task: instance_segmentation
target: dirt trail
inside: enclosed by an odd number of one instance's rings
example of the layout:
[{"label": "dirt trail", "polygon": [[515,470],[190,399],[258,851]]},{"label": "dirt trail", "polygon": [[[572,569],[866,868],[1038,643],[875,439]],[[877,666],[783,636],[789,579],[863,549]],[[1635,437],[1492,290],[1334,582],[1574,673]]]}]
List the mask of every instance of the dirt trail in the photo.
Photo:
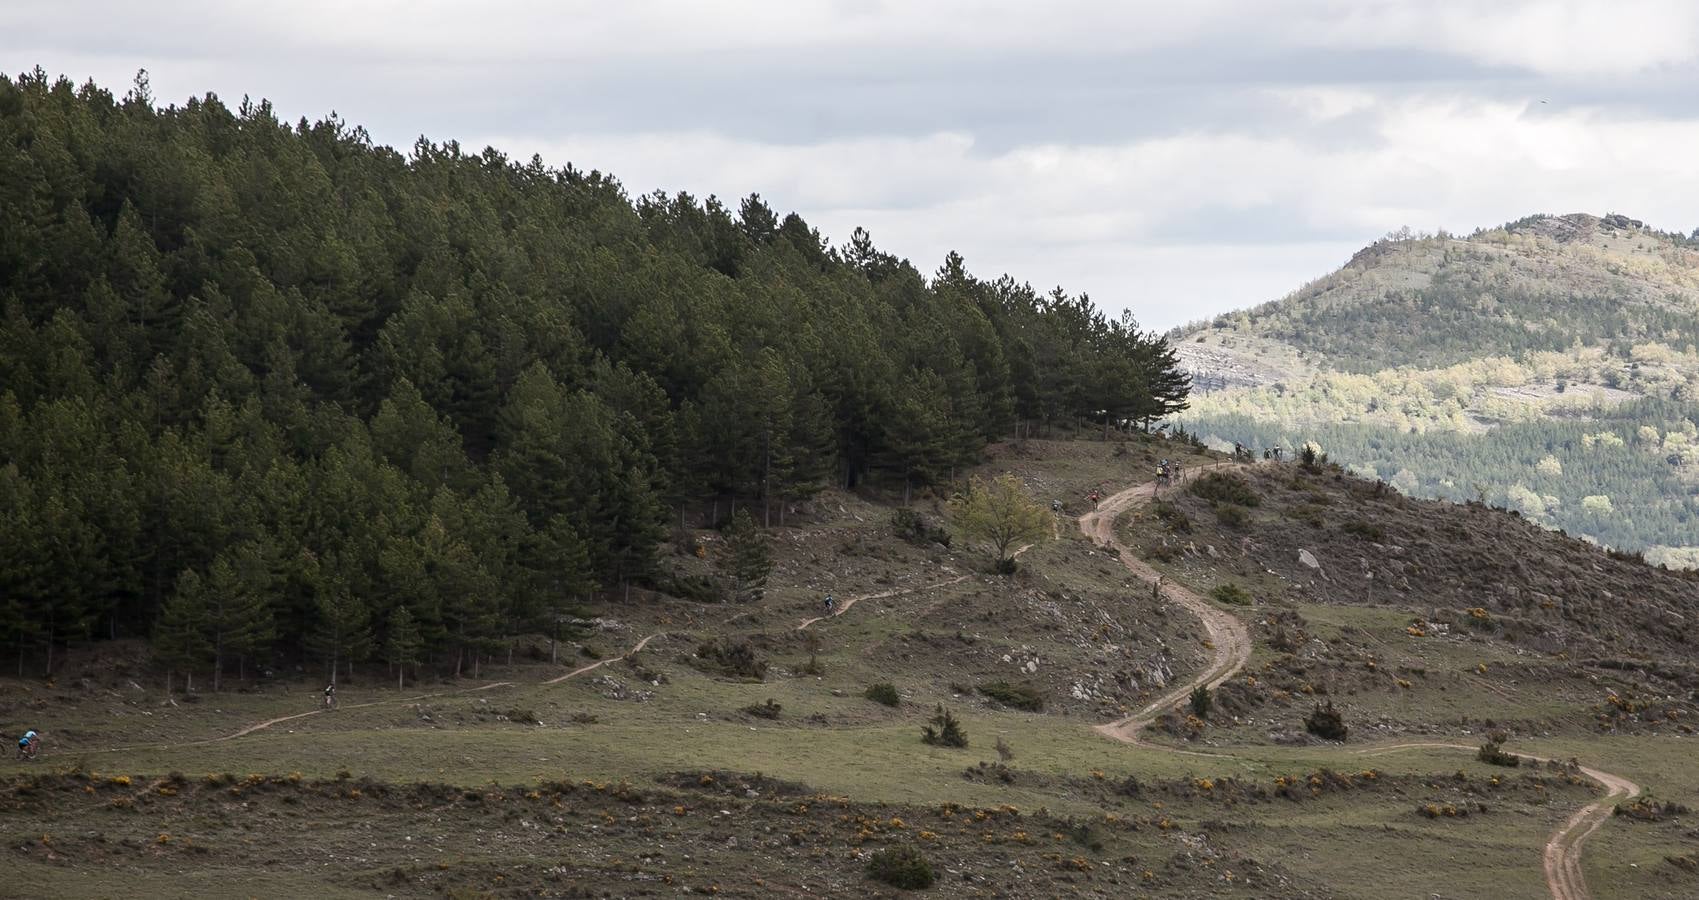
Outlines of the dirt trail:
[{"label": "dirt trail", "polygon": [[[1144,483],[1124,490],[1101,501],[1096,509],[1081,516],[1079,520],[1081,531],[1100,545],[1115,548],[1123,564],[1130,572],[1147,583],[1157,583],[1162,597],[1187,609],[1201,620],[1213,653],[1209,664],[1194,678],[1172,689],[1142,709],[1128,716],[1096,727],[1097,731],[1116,740],[1140,745],[1139,732],[1168,709],[1188,696],[1196,686],[1214,687],[1226,681],[1241,669],[1249,658],[1251,645],[1248,628],[1238,617],[1218,608],[1193,592],[1177,584],[1161,582],[1159,573],[1134,555],[1114,534],[1115,522],[1127,509],[1156,497],[1156,484]],[[1233,465],[1221,463],[1202,467],[1198,472]]]},{"label": "dirt trail", "polygon": [[[334,711],[319,707],[314,709],[250,724],[230,734],[211,738],[146,745],[83,750],[77,751],[84,754],[121,752],[182,746],[200,746],[235,740],[280,724]],[[339,706],[335,709],[358,709],[389,705],[403,705],[442,697],[473,693],[514,686],[516,682],[498,681],[464,688],[420,694],[402,698],[389,698]],[[663,633],[656,633],[644,637],[623,654],[601,660],[539,683],[543,685],[553,685],[586,673],[607,664],[630,658]]]},{"label": "dirt trail", "polygon": [[[1157,584],[1163,597],[1186,608],[1201,620],[1213,652],[1210,662],[1200,673],[1129,716],[1097,726],[1094,730],[1117,741],[1179,754],[1231,758],[1229,754],[1187,750],[1145,743],[1139,733],[1166,710],[1183,701],[1196,686],[1216,687],[1236,674],[1248,660],[1252,643],[1244,621],[1179,585],[1161,583],[1160,575],[1138,558],[1115,536],[1115,520],[1124,512],[1157,496],[1154,482],[1128,488],[1102,501],[1097,509],[1079,517],[1080,531],[1101,545],[1116,549],[1126,569],[1146,582]],[[1626,778],[1584,766],[1579,771],[1607,789],[1606,796],[1578,810],[1548,840],[1543,849],[1543,872],[1553,900],[1587,900],[1591,897],[1580,866],[1581,844],[1609,818],[1617,800],[1638,797],[1641,787]],[[1453,749],[1473,753],[1477,747],[1445,742],[1408,742],[1366,747],[1352,752],[1361,755],[1377,755],[1417,749]],[[1197,472],[1242,465],[1235,463],[1221,463],[1200,467]],[[1545,758],[1522,754],[1533,761],[1546,762]]]},{"label": "dirt trail", "polygon": [[806,619],[795,627],[797,631],[805,630],[823,619],[839,616],[846,612],[859,601],[866,600],[882,599],[909,593],[940,588],[962,582],[971,576],[965,574],[943,581],[926,585],[920,585],[853,597],[846,599],[832,614]]}]

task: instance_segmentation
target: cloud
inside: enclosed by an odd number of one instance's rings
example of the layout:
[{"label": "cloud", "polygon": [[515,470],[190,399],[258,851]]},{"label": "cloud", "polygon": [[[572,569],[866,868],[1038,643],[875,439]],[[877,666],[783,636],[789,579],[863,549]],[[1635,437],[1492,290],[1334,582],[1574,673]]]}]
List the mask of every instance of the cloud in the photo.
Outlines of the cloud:
[{"label": "cloud", "polygon": [[1619,211],[1685,231],[1699,185],[1685,152],[1699,137],[1699,5],[1681,0],[1341,0],[1152,2],[827,0],[603,3],[508,0],[471,5],[443,0],[237,4],[200,0],[144,4],[67,0],[0,7],[0,59],[88,77],[122,94],[136,68],[150,68],[156,98],[178,102],[192,94],[269,97],[284,118],[337,112],[402,148],[418,134],[612,172],[637,193],[660,187],[733,200],[755,191],[842,241],[857,224],[871,228],[879,245],[931,270],[949,249],[961,251],[976,271],[1088,291],[1112,309],[1129,304],[1147,324],[1160,326],[1275,297],[1343,262],[1355,248],[1400,225],[1467,231],[1536,212]]}]

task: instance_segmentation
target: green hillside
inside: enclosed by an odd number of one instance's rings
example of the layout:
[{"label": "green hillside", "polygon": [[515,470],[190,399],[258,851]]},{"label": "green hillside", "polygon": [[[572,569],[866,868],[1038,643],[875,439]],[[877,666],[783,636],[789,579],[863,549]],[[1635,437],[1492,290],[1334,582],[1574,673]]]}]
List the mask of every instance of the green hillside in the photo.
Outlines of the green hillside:
[{"label": "green hillside", "polygon": [[945,483],[997,436],[1164,416],[1186,395],[1165,339],[1104,315],[1083,297],[972,277],[953,253],[929,279],[858,231],[841,247],[751,195],[733,211],[716,199],[657,193],[633,198],[610,176],[421,139],[403,155],[337,118],[284,123],[264,101],[230,108],[211,95],[160,109],[141,80],[124,99],[37,71],[0,82],[0,522],[0,644],[51,669],[56,648],[92,636],[153,635],[161,658],[182,672],[220,672],[312,650],[339,661],[416,655],[459,672],[534,630],[555,634],[564,612],[599,591],[628,597],[635,586],[712,600],[717,581],[679,578],[657,553],[670,529],[719,520],[740,505],[777,524],[828,485],[897,489]]},{"label": "green hillside", "polygon": [[1189,327],[1176,336],[1182,361],[1206,391],[1180,423],[1210,439],[1264,446],[1313,442],[1361,474],[1388,480],[1407,492],[1456,500],[1479,499],[1518,510],[1538,522],[1677,565],[1699,562],[1699,376],[1699,240],[1649,229],[1623,216],[1534,216],[1468,237],[1394,235],[1360,252],[1345,267],[1276,302]]}]

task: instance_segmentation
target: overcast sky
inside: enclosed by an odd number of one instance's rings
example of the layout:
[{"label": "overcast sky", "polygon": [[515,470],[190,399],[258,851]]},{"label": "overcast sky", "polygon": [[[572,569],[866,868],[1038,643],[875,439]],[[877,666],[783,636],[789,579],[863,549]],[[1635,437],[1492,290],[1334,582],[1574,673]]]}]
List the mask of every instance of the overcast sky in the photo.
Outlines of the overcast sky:
[{"label": "overcast sky", "polygon": [[336,113],[402,149],[420,135],[614,173],[634,195],[660,188],[735,199],[759,191],[778,211],[796,210],[838,244],[862,224],[880,246],[931,273],[952,248],[982,277],[1006,272],[1043,288],[1060,284],[1156,328],[1275,298],[1343,263],[1356,248],[1400,226],[1465,232],[1537,212],[1620,212],[1684,233],[1699,226],[1699,7],[1693,0],[1415,0],[1188,0],[1184,2],[988,2],[868,0],[508,2],[350,0],[113,2],[0,0],[0,66],[13,74],[36,66],[123,92],[144,66],[162,105],[212,91],[233,105],[246,95],[269,98],[285,118]]}]

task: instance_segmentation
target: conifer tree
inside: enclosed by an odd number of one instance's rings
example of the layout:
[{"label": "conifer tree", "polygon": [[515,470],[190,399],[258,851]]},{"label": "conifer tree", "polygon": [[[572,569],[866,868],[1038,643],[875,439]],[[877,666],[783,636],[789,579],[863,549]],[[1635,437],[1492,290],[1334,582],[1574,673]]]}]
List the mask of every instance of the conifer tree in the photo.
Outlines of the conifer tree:
[{"label": "conifer tree", "polygon": [[416,667],[420,661],[424,641],[418,625],[407,605],[400,605],[390,615],[388,621],[388,632],[385,643],[384,652],[386,661],[397,669],[398,689],[404,688],[406,668],[411,665]]},{"label": "conifer tree", "polygon": [[759,601],[764,594],[766,582],[773,566],[767,539],[756,525],[746,509],[739,508],[723,530],[726,552],[715,561],[731,583],[731,594],[736,601],[750,603]]},{"label": "conifer tree", "polygon": [[152,648],[156,658],[167,667],[167,694],[172,691],[174,674],[179,670],[185,673],[187,690],[193,690],[192,679],[195,668],[205,663],[213,651],[206,636],[207,618],[205,585],[200,575],[189,569],[178,580],[176,589],[166,602],[154,627]]},{"label": "conifer tree", "polygon": [[331,684],[336,684],[339,665],[344,665],[351,671],[354,663],[367,658],[371,649],[371,635],[369,627],[369,614],[365,604],[338,579],[333,578],[326,584],[321,585],[317,597],[319,616],[315,630],[309,640],[309,647],[328,663]]}]

